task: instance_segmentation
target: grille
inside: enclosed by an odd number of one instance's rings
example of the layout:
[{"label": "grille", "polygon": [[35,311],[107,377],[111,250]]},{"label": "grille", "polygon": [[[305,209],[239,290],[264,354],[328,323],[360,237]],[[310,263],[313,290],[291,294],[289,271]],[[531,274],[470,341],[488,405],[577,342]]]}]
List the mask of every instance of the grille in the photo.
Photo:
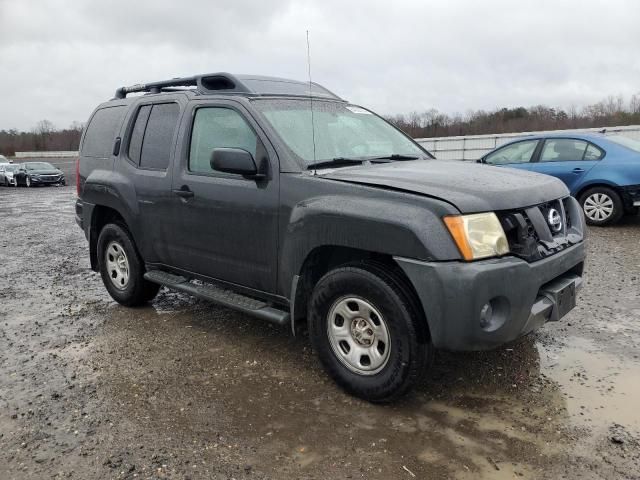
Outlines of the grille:
[{"label": "grille", "polygon": [[497,212],[508,240],[511,253],[530,262],[536,261],[550,256],[583,240],[584,225],[580,208],[576,200],[571,197],[541,204],[527,208]]}]

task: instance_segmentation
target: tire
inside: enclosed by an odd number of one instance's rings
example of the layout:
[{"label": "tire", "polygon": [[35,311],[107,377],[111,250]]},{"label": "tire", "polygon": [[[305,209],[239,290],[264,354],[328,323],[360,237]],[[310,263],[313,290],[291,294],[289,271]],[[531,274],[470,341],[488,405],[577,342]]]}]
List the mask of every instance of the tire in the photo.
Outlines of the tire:
[{"label": "tire", "polygon": [[595,187],[585,191],[579,198],[580,205],[582,206],[586,221],[589,225],[600,226],[605,226],[617,223],[622,217],[624,213],[624,208],[623,203],[618,193],[613,189],[606,187]]},{"label": "tire", "polygon": [[144,279],[144,265],[135,247],[132,237],[124,225],[111,223],[104,226],[99,234],[97,246],[99,269],[104,285],[113,299],[124,306],[132,307],[146,304],[156,296],[160,286]]},{"label": "tire", "polygon": [[[407,393],[429,368],[433,359],[433,349],[424,318],[415,299],[403,279],[385,266],[369,262],[359,262],[334,269],[322,277],[315,286],[310,299],[308,315],[310,340],[328,374],[346,391],[365,400],[376,403],[384,403],[392,401]],[[357,355],[349,357],[352,349]]]},{"label": "tire", "polygon": [[4,186],[7,187],[9,186],[9,183],[7,178],[5,176],[4,181]]}]

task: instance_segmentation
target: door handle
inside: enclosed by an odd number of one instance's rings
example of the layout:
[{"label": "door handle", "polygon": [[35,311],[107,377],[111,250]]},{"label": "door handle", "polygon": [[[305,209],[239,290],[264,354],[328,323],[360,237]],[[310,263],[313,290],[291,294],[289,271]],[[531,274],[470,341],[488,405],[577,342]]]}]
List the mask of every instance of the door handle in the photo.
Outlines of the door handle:
[{"label": "door handle", "polygon": [[582,168],[577,167],[579,168],[573,168],[573,173],[583,173],[585,170]]},{"label": "door handle", "polygon": [[179,189],[176,189],[172,190],[173,193],[182,198],[190,198],[194,197],[194,192],[190,190],[187,186],[184,186]]}]

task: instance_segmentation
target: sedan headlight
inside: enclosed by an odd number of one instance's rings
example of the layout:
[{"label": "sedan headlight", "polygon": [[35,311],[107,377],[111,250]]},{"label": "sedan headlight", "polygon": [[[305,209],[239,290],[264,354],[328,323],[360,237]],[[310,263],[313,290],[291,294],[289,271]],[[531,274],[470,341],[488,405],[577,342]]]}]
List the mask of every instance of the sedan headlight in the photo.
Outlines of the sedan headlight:
[{"label": "sedan headlight", "polygon": [[445,216],[443,219],[463,258],[468,261],[503,255],[509,252],[508,243],[503,228],[494,212],[476,214]]}]

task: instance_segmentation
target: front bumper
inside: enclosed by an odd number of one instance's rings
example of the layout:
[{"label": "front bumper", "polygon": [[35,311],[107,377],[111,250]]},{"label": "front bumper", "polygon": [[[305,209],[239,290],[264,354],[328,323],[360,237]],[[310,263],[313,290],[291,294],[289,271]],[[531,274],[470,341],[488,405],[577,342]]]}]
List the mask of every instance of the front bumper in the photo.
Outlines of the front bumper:
[{"label": "front bumper", "polygon": [[636,207],[640,207],[640,185],[634,185],[622,187],[622,195],[623,201],[627,210],[630,210]]},{"label": "front bumper", "polygon": [[[542,260],[530,263],[515,257],[507,257],[467,263],[461,262],[424,262],[398,257],[394,258],[410,279],[420,299],[426,316],[434,347],[450,350],[482,350],[494,348],[518,338],[538,328],[548,321],[557,320],[574,305],[566,303],[575,302],[575,294],[582,285],[582,275],[585,256],[584,241]],[[483,307],[488,304],[492,305],[491,321],[486,322],[482,315]]]},{"label": "front bumper", "polygon": [[31,176],[31,183],[35,185],[41,185],[60,184],[65,181],[64,176],[39,177]]}]

